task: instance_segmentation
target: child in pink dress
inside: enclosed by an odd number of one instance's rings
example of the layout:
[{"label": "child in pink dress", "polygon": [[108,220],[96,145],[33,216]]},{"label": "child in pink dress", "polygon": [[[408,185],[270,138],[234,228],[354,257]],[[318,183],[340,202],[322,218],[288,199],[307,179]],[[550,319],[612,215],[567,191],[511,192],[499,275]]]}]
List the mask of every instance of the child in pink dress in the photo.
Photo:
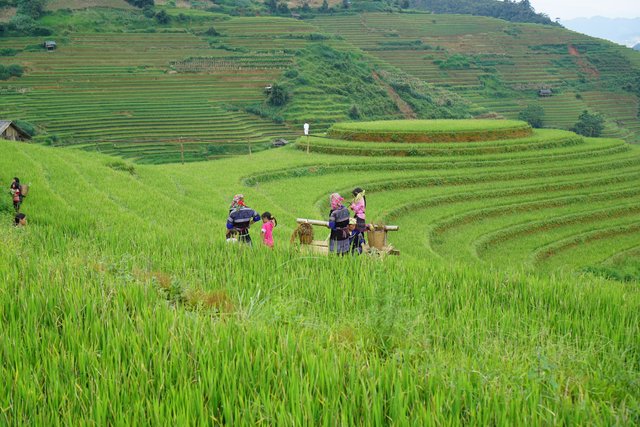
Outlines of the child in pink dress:
[{"label": "child in pink dress", "polygon": [[262,215],[262,219],[263,223],[261,231],[262,239],[263,243],[269,248],[273,248],[274,242],[272,233],[273,229],[277,224],[276,218],[272,216],[270,212],[264,212]]}]

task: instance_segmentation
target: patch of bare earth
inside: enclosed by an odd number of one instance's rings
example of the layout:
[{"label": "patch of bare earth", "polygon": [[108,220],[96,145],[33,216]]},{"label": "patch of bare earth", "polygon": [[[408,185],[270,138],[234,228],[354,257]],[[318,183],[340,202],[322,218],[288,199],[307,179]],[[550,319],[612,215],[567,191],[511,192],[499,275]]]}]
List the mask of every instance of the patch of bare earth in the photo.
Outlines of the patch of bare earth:
[{"label": "patch of bare earth", "polygon": [[12,7],[7,7],[5,8],[0,8],[0,22],[9,22],[13,16],[15,16],[17,9],[18,8]]},{"label": "patch of bare earth", "polygon": [[582,72],[583,72],[593,78],[599,78],[600,76],[599,71],[595,67],[582,57],[577,49],[573,45],[569,45],[568,50],[569,54],[574,57]]},{"label": "patch of bare earth", "polygon": [[385,82],[374,72],[372,74],[374,78],[378,83],[384,87],[388,94],[396,104],[399,110],[403,115],[405,119],[416,119],[417,117],[416,113],[413,110],[410,105],[403,100],[392,87]]}]

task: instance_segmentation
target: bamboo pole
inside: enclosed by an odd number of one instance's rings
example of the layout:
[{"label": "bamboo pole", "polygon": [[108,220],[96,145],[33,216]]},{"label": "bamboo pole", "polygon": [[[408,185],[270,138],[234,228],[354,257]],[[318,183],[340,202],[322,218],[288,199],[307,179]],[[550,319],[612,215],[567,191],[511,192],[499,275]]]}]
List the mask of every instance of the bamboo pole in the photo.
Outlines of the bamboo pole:
[{"label": "bamboo pole", "polygon": [[[298,223],[306,223],[311,225],[328,227],[330,222],[326,221],[309,219],[301,218],[297,218],[296,221]],[[375,228],[379,230],[390,231],[398,231],[400,227],[396,225],[392,225],[378,226],[374,225]]]}]

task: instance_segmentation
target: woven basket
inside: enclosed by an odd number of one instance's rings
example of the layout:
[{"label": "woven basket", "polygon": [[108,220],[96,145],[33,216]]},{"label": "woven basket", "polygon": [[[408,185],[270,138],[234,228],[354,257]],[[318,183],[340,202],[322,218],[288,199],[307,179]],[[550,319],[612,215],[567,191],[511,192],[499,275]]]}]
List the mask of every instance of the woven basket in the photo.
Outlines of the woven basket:
[{"label": "woven basket", "polygon": [[386,245],[386,232],[383,230],[378,230],[374,231],[367,231],[368,242],[369,246],[378,249],[383,249]]}]

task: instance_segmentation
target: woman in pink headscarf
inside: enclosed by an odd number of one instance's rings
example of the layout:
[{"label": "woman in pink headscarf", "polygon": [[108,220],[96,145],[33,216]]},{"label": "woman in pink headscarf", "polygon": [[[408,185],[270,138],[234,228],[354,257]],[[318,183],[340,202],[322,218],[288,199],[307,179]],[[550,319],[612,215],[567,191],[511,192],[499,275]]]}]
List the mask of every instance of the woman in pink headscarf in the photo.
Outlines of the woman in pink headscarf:
[{"label": "woman in pink headscarf", "polygon": [[348,209],[343,204],[344,199],[337,192],[330,195],[330,201],[331,209],[329,215],[329,227],[331,231],[329,249],[330,253],[336,253],[340,255],[343,255],[349,252],[349,239],[350,233],[348,229],[350,215]]}]

